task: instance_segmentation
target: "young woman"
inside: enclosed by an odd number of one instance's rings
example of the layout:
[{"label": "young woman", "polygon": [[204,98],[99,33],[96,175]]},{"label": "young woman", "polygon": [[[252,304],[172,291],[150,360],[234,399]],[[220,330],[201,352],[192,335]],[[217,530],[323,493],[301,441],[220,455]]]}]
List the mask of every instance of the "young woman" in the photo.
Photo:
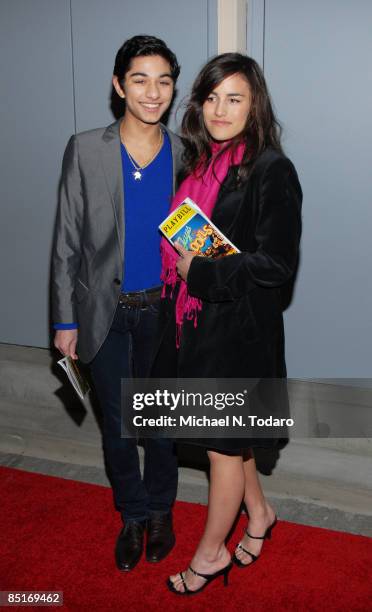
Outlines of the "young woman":
[{"label": "young woman", "polygon": [[[302,192],[294,166],[281,150],[279,127],[274,115],[262,71],[253,59],[237,53],[228,53],[215,57],[202,69],[195,82],[182,126],[186,149],[185,160],[188,174],[172,202],[172,210],[187,196],[192,198],[241,252],[216,259],[197,256],[179,246],[179,255],[164,241],[162,245],[165,292],[170,299],[164,300],[169,319],[164,329],[155,367],[159,375],[186,377],[281,378],[286,376],[283,323],[279,289],[292,279],[296,269],[301,228],[301,211]],[[239,568],[246,568],[259,557],[265,537],[269,537],[276,522],[275,512],[265,498],[258,479],[252,447],[263,445],[262,440],[240,439],[193,440],[192,442],[206,447],[211,464],[208,516],[204,532],[188,569],[170,576],[167,584],[172,592],[187,595],[201,590],[216,577],[223,575],[226,582],[233,561]],[[244,500],[249,518],[249,526],[231,558],[224,542]],[[275,444],[275,440],[265,440],[265,445]],[[193,530],[189,524],[184,529]]]}]

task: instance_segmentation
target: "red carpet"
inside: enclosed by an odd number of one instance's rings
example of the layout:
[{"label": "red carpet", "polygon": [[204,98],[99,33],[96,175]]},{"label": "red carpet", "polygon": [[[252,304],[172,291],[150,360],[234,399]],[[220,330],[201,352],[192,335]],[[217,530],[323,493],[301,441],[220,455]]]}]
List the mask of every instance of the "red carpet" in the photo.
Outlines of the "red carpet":
[{"label": "red carpet", "polygon": [[[369,538],[279,521],[271,541],[266,542],[262,558],[249,570],[232,569],[229,587],[224,588],[221,580],[210,585],[202,594],[189,598],[178,597],[168,592],[164,584],[168,575],[186,567],[203,528],[206,508],[200,505],[178,502],[175,509],[176,547],[165,561],[154,566],[143,561],[130,574],[122,574],[115,569],[113,550],[120,523],[112,507],[111,491],[107,488],[0,467],[1,503],[0,571],[0,590],[64,590],[64,610],[115,611],[141,612],[147,609],[170,610],[255,612],[282,611],[311,612],[332,611],[365,612],[372,609],[372,542]],[[240,535],[244,524],[242,520],[231,543],[231,549]]]}]

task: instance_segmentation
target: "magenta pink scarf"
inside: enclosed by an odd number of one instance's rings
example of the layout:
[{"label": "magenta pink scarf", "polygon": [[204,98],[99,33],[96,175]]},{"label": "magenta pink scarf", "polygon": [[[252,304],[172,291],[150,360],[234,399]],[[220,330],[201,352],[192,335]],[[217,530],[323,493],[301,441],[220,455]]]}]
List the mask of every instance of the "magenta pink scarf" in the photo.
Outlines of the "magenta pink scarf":
[{"label": "magenta pink scarf", "polygon": [[[183,202],[186,197],[190,197],[203,211],[207,216],[211,218],[221,184],[224,180],[231,165],[235,165],[241,162],[246,145],[240,143],[233,153],[231,146],[226,151],[216,158],[223,145],[218,143],[212,143],[212,158],[205,172],[200,177],[197,170],[182,182],[172,201],[170,212],[174,210]],[[194,326],[197,327],[197,316],[202,307],[201,299],[189,296],[187,289],[187,283],[178,276],[176,266],[179,256],[176,251],[164,237],[161,241],[161,250],[162,264],[161,279],[164,283],[162,297],[166,297],[166,286],[171,286],[171,296],[176,283],[180,279],[180,287],[176,302],[176,344],[179,348],[181,330],[184,318],[188,320],[194,320]]]}]

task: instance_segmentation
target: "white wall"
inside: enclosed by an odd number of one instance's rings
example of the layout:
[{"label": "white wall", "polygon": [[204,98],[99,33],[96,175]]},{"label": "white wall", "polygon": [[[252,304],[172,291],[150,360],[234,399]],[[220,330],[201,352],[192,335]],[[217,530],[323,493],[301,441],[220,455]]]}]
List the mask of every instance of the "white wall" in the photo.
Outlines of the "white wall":
[{"label": "white wall", "polygon": [[248,50],[263,66],[278,115],[284,126],[284,147],[297,167],[304,192],[303,215],[303,233],[301,261],[293,303],[286,313],[286,333],[288,374],[294,377],[371,377],[372,355],[372,238],[372,200],[371,177],[372,145],[372,73],[370,64],[372,55],[372,4],[366,0],[311,0],[249,0]]}]

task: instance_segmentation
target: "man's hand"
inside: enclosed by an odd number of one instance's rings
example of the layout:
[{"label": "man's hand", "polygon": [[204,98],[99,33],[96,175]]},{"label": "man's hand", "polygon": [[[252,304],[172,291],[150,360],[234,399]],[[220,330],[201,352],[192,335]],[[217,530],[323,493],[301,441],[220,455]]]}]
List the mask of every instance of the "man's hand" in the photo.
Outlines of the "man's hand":
[{"label": "man's hand", "polygon": [[176,268],[179,275],[184,281],[187,281],[187,277],[192,260],[197,254],[187,250],[179,243],[175,243],[175,247],[179,253],[180,257],[176,264]]},{"label": "man's hand", "polygon": [[69,356],[73,359],[78,359],[78,355],[76,353],[76,347],[78,336],[78,329],[72,329],[70,330],[57,330],[55,334],[54,342],[54,346],[65,356]]}]

